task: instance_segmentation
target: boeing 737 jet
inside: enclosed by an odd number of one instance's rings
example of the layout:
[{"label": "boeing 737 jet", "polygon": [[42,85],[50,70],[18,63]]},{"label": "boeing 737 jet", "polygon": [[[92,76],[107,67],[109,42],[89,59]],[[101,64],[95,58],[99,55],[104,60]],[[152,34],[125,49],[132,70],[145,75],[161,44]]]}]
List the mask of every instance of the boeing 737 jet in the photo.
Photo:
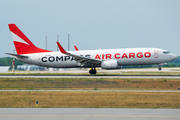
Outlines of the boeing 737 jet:
[{"label": "boeing 737 jet", "polygon": [[173,54],[166,50],[158,48],[137,48],[115,49],[93,50],[78,50],[76,46],[76,51],[65,51],[63,47],[57,42],[57,44],[60,50],[60,52],[53,52],[49,50],[42,49],[35,46],[22,32],[15,24],[8,24],[13,40],[16,50],[17,54],[6,53],[6,54],[14,56],[18,61],[20,61],[24,62],[28,64],[32,64],[41,66],[59,68],[76,68],[78,67],[93,68],[89,70],[90,75],[91,74],[96,74],[97,72],[95,68],[97,67],[101,67],[103,69],[119,69],[124,65],[140,65],[153,64],[157,64],[159,65],[158,70],[161,70],[161,65],[173,60],[176,59],[177,56]]}]

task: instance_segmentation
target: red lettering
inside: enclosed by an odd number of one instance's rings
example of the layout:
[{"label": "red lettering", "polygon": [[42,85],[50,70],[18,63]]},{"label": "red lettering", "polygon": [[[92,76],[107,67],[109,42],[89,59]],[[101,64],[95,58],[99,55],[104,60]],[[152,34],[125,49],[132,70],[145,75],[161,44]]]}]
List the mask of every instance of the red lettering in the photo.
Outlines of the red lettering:
[{"label": "red lettering", "polygon": [[102,54],[102,59],[104,59],[104,54]]},{"label": "red lettering", "polygon": [[97,54],[95,58],[96,59],[101,59],[99,55]]},{"label": "red lettering", "polygon": [[106,59],[109,59],[107,58],[111,59],[111,54],[106,54]]},{"label": "red lettering", "polygon": [[[116,53],[114,57],[117,59],[120,59],[120,54],[118,53]],[[119,57],[116,56],[119,55]]]},{"label": "red lettering", "polygon": [[122,56],[122,60],[124,57],[128,58],[125,52]]},{"label": "red lettering", "polygon": [[140,58],[144,57],[143,56],[142,52],[138,52],[140,53],[137,53],[137,57]]},{"label": "red lettering", "polygon": [[143,55],[147,58],[151,57],[151,53],[149,52],[147,52]]},{"label": "red lettering", "polygon": [[133,57],[134,59],[135,57],[135,53],[129,53],[129,58]]}]

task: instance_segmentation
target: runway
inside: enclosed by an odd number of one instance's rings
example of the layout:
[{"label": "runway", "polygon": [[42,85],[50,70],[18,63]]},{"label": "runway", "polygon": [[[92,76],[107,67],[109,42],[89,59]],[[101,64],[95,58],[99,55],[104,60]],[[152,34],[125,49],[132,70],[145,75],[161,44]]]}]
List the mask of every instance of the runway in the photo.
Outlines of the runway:
[{"label": "runway", "polygon": [[12,120],[10,119],[17,120],[47,120],[51,119],[56,120],[62,119],[60,120],[115,120],[120,119],[127,120],[131,119],[136,120],[142,119],[143,120],[151,120],[149,119],[158,120],[179,120],[180,118],[180,109],[145,109],[117,108],[0,108],[0,119],[5,120]]},{"label": "runway", "polygon": [[0,78],[155,78],[153,79],[158,78],[162,78],[160,79],[164,78],[169,79],[167,78],[172,79],[180,79],[180,76],[166,75],[168,76],[164,75],[0,75]]}]

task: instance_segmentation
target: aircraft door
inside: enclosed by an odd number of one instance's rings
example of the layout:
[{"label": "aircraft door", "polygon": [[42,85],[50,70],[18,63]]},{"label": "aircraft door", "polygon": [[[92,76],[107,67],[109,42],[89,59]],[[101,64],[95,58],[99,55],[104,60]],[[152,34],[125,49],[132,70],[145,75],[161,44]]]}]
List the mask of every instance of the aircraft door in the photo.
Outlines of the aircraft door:
[{"label": "aircraft door", "polygon": [[154,57],[157,58],[159,57],[158,50],[154,50]]}]

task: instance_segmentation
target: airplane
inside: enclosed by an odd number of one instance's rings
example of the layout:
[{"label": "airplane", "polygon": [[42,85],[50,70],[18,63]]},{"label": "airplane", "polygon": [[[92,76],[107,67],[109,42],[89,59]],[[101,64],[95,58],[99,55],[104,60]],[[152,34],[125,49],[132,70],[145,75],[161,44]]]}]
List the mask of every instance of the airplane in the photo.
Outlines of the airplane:
[{"label": "airplane", "polygon": [[153,64],[157,64],[159,65],[158,70],[161,70],[161,66],[166,63],[171,61],[177,58],[178,57],[174,54],[166,50],[158,48],[131,48],[115,49],[111,49],[89,50],[80,50],[76,49],[76,51],[67,51],[61,46],[59,42],[57,42],[57,44],[60,50],[60,52],[55,52],[48,50],[42,49],[35,46],[25,35],[15,24],[8,24],[13,40],[16,50],[17,54],[7,53],[6,54],[13,56],[19,61],[26,62],[24,63],[30,64],[47,67],[62,68],[76,68],[80,67],[91,68],[89,71],[90,74],[97,74],[96,67],[100,67],[103,69],[119,69],[124,65],[140,65]]}]

